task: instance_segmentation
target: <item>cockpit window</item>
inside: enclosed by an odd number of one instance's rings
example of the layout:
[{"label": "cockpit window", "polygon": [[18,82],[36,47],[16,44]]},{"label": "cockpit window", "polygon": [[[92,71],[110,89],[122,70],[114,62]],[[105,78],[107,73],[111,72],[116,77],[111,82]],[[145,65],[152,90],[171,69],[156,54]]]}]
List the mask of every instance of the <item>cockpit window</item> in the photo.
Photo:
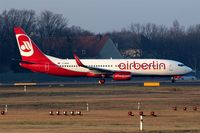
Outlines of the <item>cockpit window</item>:
[{"label": "cockpit window", "polygon": [[178,64],[178,66],[182,67],[186,65],[183,64]]}]

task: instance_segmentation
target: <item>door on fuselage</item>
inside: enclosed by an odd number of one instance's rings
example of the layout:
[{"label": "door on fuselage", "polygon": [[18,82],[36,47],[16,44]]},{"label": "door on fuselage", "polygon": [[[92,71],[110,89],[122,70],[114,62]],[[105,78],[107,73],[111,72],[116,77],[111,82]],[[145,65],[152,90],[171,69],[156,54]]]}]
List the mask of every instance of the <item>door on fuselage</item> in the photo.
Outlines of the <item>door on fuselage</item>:
[{"label": "door on fuselage", "polygon": [[44,68],[46,73],[47,72],[48,74],[49,70],[49,64],[50,63],[46,62]]},{"label": "door on fuselage", "polygon": [[173,72],[173,67],[170,63],[169,70],[171,72]]}]

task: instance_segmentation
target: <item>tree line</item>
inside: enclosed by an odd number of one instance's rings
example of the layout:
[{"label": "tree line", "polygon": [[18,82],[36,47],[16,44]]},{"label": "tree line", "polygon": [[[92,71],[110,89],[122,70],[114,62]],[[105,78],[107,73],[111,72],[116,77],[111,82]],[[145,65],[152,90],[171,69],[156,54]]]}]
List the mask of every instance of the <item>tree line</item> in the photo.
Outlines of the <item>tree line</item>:
[{"label": "tree line", "polygon": [[[68,20],[61,14],[57,14],[50,11],[43,11],[38,16],[34,10],[24,10],[12,9],[7,11],[7,10],[3,11],[0,15],[0,72],[14,71],[14,72],[18,71],[22,71],[24,70],[20,68],[18,64],[20,59],[19,51],[17,46],[15,37],[14,32],[14,27],[18,26],[22,27],[27,34],[37,43],[39,48],[43,50],[44,50],[43,47],[47,47],[45,45],[49,45],[47,46],[51,47],[51,43],[45,44],[44,44],[44,40],[45,40],[52,37],[62,38],[60,37],[68,37],[67,41],[72,40],[70,37],[80,36],[85,35],[92,35],[92,33],[88,31],[82,29],[81,27],[77,26],[73,26],[69,27],[68,22]],[[54,55],[54,52],[62,50],[62,49],[63,48],[58,46],[55,51],[55,47],[52,47],[51,51],[54,51],[50,53]]]},{"label": "tree line", "polygon": [[[163,25],[158,25],[150,23],[144,24],[143,25],[139,24],[131,24],[128,28],[124,29],[123,29],[119,32],[111,32],[110,35],[114,41],[116,41],[118,44],[119,49],[122,54],[122,51],[126,51],[132,49],[138,49],[139,52],[140,50],[140,55],[139,53],[140,58],[154,58],[169,59],[176,60],[182,62],[196,70],[199,70],[200,66],[200,24],[193,25],[186,28],[183,26],[181,26],[177,20],[175,20],[170,28]],[[125,52],[125,57],[131,58],[135,58],[134,54],[127,54]]]},{"label": "tree line", "polygon": [[[90,35],[94,36],[97,35],[89,31],[85,30],[78,26],[69,26],[68,19],[61,14],[57,14],[50,11],[42,11],[39,15],[33,10],[22,10],[12,9],[3,11],[0,15],[0,72],[4,72],[11,71],[18,72],[23,70],[18,66],[18,62],[15,60],[20,60],[19,50],[16,44],[16,41],[13,29],[15,26],[19,26],[23,28],[26,32],[39,46],[44,52],[52,55],[57,57],[66,58],[67,54],[66,54],[69,49],[71,50],[73,43],[73,39],[77,37]],[[144,24],[131,24],[130,26],[119,31],[112,31],[104,34],[109,35],[125,58],[157,58],[178,60],[195,69],[200,69],[200,24],[192,25],[187,28],[181,26],[177,20],[175,20],[170,28],[163,25],[158,25],[150,23]],[[56,40],[62,42],[53,45],[52,42],[44,41],[53,37],[58,39]],[[49,47],[50,51],[45,51],[45,47]],[[57,51],[64,51],[63,54],[58,53]]]}]

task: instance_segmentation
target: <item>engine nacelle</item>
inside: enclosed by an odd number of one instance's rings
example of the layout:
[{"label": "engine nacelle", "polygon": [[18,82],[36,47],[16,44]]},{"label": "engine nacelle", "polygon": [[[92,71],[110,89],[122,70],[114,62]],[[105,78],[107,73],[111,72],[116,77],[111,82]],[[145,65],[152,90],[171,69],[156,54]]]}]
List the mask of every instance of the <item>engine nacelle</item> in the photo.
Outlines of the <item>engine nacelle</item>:
[{"label": "engine nacelle", "polygon": [[113,80],[123,81],[126,80],[131,80],[131,73],[129,72],[117,72],[113,74]]}]

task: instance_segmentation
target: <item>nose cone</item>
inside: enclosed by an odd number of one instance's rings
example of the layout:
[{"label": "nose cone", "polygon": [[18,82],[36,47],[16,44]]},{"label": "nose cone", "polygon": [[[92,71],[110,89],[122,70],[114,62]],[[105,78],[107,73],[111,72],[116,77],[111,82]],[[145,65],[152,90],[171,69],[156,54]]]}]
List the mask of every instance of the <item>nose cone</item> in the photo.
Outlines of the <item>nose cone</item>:
[{"label": "nose cone", "polygon": [[192,72],[192,69],[191,68],[186,66],[186,70],[185,68],[186,73],[188,73]]}]

